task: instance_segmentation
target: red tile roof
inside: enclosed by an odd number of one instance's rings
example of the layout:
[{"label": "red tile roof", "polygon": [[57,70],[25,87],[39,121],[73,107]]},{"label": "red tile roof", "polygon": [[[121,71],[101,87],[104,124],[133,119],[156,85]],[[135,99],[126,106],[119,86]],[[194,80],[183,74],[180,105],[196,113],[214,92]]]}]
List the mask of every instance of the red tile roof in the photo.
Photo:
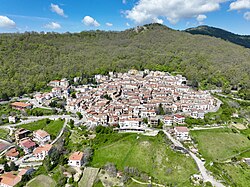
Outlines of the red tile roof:
[{"label": "red tile roof", "polygon": [[180,127],[175,127],[176,131],[179,132],[189,132],[189,129],[188,128],[183,126],[178,126]]},{"label": "red tile roof", "polygon": [[10,104],[12,105],[10,106],[17,107],[25,108],[32,105],[30,104],[29,104],[21,102],[15,102]]},{"label": "red tile roof", "polygon": [[77,152],[76,152],[70,155],[69,160],[80,160],[78,161],[82,160],[84,154],[82,154],[84,153],[79,151]]},{"label": "red tile roof", "polygon": [[11,148],[10,150],[6,152],[6,156],[9,157],[16,157],[20,154],[19,153],[16,149],[17,148]]},{"label": "red tile roof", "polygon": [[46,136],[50,136],[49,135],[46,131],[42,130],[37,130],[36,132],[35,130],[35,135],[37,135],[41,137],[41,138],[45,138]]},{"label": "red tile roof", "polygon": [[8,186],[14,186],[19,182],[21,181],[21,177],[14,175],[13,174],[9,172],[10,173],[5,173],[1,176],[0,177],[0,184],[4,184]]},{"label": "red tile roof", "polygon": [[20,143],[20,145],[24,146],[22,147],[30,148],[35,146],[36,144],[36,143],[29,139],[24,139],[26,140],[22,140]]},{"label": "red tile roof", "polygon": [[43,152],[43,151],[46,152],[51,151],[49,150],[53,147],[52,146],[51,144],[45,144],[47,145],[37,147],[33,152],[33,154],[39,154]]}]

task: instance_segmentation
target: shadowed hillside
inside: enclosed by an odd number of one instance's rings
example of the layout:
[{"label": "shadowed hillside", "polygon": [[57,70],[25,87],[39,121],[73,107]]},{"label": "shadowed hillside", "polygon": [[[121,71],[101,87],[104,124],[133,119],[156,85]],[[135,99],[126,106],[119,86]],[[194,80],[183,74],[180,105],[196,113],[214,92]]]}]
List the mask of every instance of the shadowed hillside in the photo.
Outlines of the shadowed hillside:
[{"label": "shadowed hillside", "polygon": [[246,35],[238,35],[221,29],[207,26],[201,26],[193,28],[192,28],[185,30],[187,32],[193,34],[198,34],[212,36],[218,38],[220,38],[224,40],[229,41],[236,44],[243,46],[247,48],[250,48],[250,36]]}]

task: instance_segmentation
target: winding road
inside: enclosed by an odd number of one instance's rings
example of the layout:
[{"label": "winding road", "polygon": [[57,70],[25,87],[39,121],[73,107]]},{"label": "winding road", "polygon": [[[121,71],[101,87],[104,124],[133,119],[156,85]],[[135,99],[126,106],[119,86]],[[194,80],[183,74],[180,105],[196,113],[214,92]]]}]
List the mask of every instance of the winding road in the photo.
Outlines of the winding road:
[{"label": "winding road", "polygon": [[[189,155],[193,158],[196,163],[196,165],[197,165],[200,172],[202,176],[204,181],[207,182],[207,181],[211,182],[212,185],[216,187],[225,187],[222,183],[218,182],[212,175],[211,176],[209,172],[206,168],[205,169],[204,162],[200,161],[202,160],[198,158],[195,154],[188,150]],[[181,142],[175,139],[165,130],[163,131],[166,135],[172,142],[175,146],[182,147],[184,149],[186,149],[182,144]]]}]

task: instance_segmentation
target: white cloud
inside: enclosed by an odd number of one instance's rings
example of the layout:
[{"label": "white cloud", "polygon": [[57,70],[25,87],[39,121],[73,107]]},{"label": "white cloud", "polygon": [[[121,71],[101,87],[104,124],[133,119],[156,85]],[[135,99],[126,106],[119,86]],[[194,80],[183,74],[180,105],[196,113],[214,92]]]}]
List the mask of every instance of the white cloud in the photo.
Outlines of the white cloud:
[{"label": "white cloud", "polygon": [[160,17],[166,18],[169,22],[173,24],[177,23],[180,19],[185,18],[189,18],[202,14],[218,10],[220,8],[220,4],[227,1],[228,0],[139,0],[137,4],[130,10],[125,11],[126,18],[133,20],[135,23],[140,24],[151,22],[155,22],[155,20],[159,20],[159,16]]},{"label": "white cloud", "polygon": [[244,18],[248,21],[250,21],[250,12],[246,12],[245,14],[244,12]]},{"label": "white cloud", "polygon": [[122,3],[125,4],[128,2],[126,0],[122,0]]},{"label": "white cloud", "polygon": [[157,18],[153,18],[152,22],[155,23],[163,24],[164,21],[161,19]]},{"label": "white cloud", "polygon": [[89,16],[85,16],[82,21],[86,26],[90,26],[99,27],[100,25],[95,19]]},{"label": "white cloud", "polygon": [[58,23],[54,22],[51,22],[47,24],[43,27],[45,28],[50,29],[60,29],[61,27],[62,26]]},{"label": "white cloud", "polygon": [[230,10],[237,10],[246,9],[250,9],[250,0],[238,0],[236,1],[231,3],[230,6]]},{"label": "white cloud", "polygon": [[131,25],[128,23],[126,23],[126,26],[129,27]]},{"label": "white cloud", "polygon": [[51,3],[51,11],[56,13],[61,16],[66,17],[68,16],[66,14],[65,16],[64,10],[59,7],[58,5],[54,4]]},{"label": "white cloud", "polygon": [[5,16],[0,16],[0,28],[8,28],[6,29],[16,28],[16,23],[12,20]]},{"label": "white cloud", "polygon": [[200,22],[204,21],[207,17],[206,15],[201,14],[197,16],[196,19],[199,23]]},{"label": "white cloud", "polygon": [[208,17],[205,15],[201,14],[197,16],[196,19],[199,23],[199,25],[203,24],[203,21]]},{"label": "white cloud", "polygon": [[106,26],[111,27],[114,25],[111,23],[106,23]]}]

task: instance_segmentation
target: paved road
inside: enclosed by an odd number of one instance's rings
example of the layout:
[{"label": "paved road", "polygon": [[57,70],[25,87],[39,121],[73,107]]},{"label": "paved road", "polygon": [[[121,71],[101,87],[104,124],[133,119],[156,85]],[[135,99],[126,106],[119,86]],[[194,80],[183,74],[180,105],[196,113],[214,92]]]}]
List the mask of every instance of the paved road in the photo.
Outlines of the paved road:
[{"label": "paved road", "polygon": [[66,118],[63,126],[63,127],[60,132],[58,136],[57,135],[56,139],[53,140],[51,144],[52,145],[58,141],[58,140],[62,135],[65,129],[68,122],[68,121]]},{"label": "paved road", "polygon": [[0,153],[0,156],[2,156],[11,148],[15,147],[15,145],[13,145],[8,142],[8,146]]},{"label": "paved road", "polygon": [[203,178],[206,183],[207,181],[211,182],[212,185],[216,187],[225,187],[222,183],[218,182],[215,178],[214,180],[214,177],[210,175],[207,169],[205,168],[204,163],[205,162],[203,162],[193,153],[189,151],[189,153],[191,156],[195,161]]},{"label": "paved road", "polygon": [[203,130],[216,129],[224,128],[227,126],[216,126],[212,127],[195,127],[189,130]]},{"label": "paved road", "polygon": [[[214,177],[210,175],[208,170],[205,168],[204,164],[205,163],[201,161],[195,154],[188,150],[188,151],[190,155],[194,160],[195,161],[202,176],[204,181],[207,182],[207,181],[211,182],[212,185],[216,187],[225,187],[222,183],[218,182]],[[175,139],[165,130],[163,131],[172,142],[175,146],[177,146],[181,147],[185,149],[183,145],[179,141]]]},{"label": "paved road", "polygon": [[246,100],[242,99],[229,96],[217,93],[219,94],[216,95],[226,98],[228,98],[239,101],[250,102],[249,100]]}]

